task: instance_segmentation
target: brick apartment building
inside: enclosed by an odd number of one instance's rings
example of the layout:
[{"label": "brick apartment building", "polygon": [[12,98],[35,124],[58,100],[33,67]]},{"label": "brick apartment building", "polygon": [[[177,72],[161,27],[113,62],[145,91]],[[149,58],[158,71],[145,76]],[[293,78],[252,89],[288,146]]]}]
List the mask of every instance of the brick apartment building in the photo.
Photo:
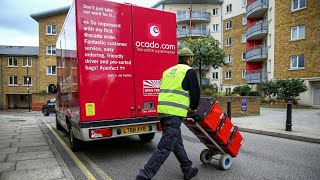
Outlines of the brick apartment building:
[{"label": "brick apartment building", "polygon": [[[320,0],[289,0],[285,1],[277,0],[215,0],[211,1],[205,0],[179,0],[175,1],[167,0],[162,0],[151,7],[177,13],[177,35],[178,43],[185,37],[199,38],[209,35],[220,41],[222,47],[226,53],[226,61],[230,66],[217,69],[209,68],[205,69],[203,82],[217,85],[222,92],[232,92],[233,88],[237,86],[247,84],[255,90],[257,83],[284,78],[299,78],[304,79],[309,90],[299,96],[299,103],[305,105],[320,105],[320,39],[317,35],[320,30]],[[65,7],[43,12],[33,14],[30,16],[39,23],[39,79],[38,91],[48,91],[48,85],[57,83],[56,73],[60,70],[60,65],[57,65],[55,57],[55,43],[67,14],[69,7]],[[1,89],[2,103],[6,93],[6,89]],[[7,63],[2,60],[2,69]],[[2,87],[7,86],[6,82],[2,81]],[[192,30],[190,34],[190,21]],[[7,57],[0,57],[3,59]]]}]

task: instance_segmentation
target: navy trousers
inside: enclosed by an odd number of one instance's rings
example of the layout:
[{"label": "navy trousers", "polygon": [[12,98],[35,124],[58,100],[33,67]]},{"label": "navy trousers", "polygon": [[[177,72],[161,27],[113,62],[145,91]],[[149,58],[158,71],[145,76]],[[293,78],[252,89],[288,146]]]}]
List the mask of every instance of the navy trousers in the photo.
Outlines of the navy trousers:
[{"label": "navy trousers", "polygon": [[172,151],[180,163],[180,166],[184,174],[189,174],[192,170],[192,166],[191,168],[192,163],[189,159],[185,151],[181,135],[181,129],[182,117],[173,116],[171,119],[161,120],[162,125],[164,126],[163,130],[162,137],[156,149],[151,157],[148,161],[144,168],[139,171],[139,175],[135,179],[150,179],[155,176],[157,172],[161,166],[165,161]]}]

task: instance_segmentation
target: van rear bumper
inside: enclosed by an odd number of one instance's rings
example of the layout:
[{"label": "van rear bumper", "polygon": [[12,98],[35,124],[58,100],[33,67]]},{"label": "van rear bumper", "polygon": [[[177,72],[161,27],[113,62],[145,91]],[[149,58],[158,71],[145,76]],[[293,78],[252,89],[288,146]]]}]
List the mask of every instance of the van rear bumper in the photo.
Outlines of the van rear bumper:
[{"label": "van rear bumper", "polygon": [[[145,134],[161,132],[162,131],[158,129],[158,123],[160,123],[160,121],[158,117],[150,117],[146,118],[142,118],[126,119],[106,121],[102,121],[80,122],[80,128],[78,129],[74,129],[74,133],[77,138],[83,141],[92,141],[105,139],[121,137],[134,135]],[[99,129],[103,129],[105,128],[111,128],[112,130],[112,136],[108,137],[92,138],[90,138],[90,130]],[[147,125],[147,130],[143,132],[132,133],[128,134],[123,134],[122,131],[123,128],[135,126],[144,126],[142,125]]]}]

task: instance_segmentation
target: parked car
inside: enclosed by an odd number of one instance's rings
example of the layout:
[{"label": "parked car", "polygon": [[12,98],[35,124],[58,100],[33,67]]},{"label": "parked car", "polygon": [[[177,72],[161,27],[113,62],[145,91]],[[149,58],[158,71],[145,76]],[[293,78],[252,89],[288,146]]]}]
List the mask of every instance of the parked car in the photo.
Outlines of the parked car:
[{"label": "parked car", "polygon": [[55,104],[56,100],[57,99],[53,98],[49,100],[42,106],[42,113],[45,115],[43,116],[48,116],[51,114],[49,113],[54,113],[56,112],[55,108]]}]

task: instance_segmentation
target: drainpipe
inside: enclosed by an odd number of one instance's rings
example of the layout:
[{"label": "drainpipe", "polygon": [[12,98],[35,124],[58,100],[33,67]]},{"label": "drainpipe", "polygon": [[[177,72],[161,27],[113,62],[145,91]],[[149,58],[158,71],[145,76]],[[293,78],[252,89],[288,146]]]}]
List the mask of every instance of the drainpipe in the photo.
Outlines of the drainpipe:
[{"label": "drainpipe", "polygon": [[190,23],[189,21],[190,25],[190,28],[189,26],[190,32],[190,39],[192,35],[191,36],[192,30],[192,0],[190,0]]},{"label": "drainpipe", "polygon": [[0,57],[0,111],[3,107],[2,108],[3,98],[2,99],[3,96],[2,94],[3,90],[2,92],[3,84],[2,78],[3,80],[2,75],[2,57]]}]

